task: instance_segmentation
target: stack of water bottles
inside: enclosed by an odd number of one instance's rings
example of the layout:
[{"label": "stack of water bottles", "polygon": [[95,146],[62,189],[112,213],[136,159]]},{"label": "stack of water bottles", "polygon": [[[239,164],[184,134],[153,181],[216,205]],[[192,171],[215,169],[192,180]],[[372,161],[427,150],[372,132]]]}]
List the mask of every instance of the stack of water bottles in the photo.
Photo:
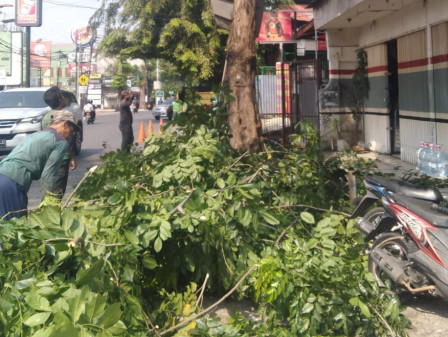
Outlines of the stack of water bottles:
[{"label": "stack of water bottles", "polygon": [[448,176],[448,155],[442,151],[442,145],[438,144],[434,144],[426,142],[420,142],[420,145],[417,151],[417,155],[418,161],[417,168],[420,172],[429,176],[442,179],[446,179]]}]

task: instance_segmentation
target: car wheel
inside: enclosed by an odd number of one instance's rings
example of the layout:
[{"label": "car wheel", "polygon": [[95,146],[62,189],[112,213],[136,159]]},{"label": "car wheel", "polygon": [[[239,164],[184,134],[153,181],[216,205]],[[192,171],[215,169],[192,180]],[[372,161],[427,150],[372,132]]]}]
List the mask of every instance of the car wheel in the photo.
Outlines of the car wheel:
[{"label": "car wheel", "polygon": [[83,134],[82,130],[80,131],[75,131],[73,137],[75,137],[74,144],[75,145],[74,154],[77,155],[80,153],[82,145],[83,138]]},{"label": "car wheel", "polygon": [[157,121],[160,120],[160,116],[155,116],[155,118]]}]

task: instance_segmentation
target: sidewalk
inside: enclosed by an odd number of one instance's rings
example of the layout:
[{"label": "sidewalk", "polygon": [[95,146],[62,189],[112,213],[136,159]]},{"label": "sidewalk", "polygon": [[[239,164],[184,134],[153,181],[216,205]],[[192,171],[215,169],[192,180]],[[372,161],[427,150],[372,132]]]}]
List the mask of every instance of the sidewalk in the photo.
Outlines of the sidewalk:
[{"label": "sidewalk", "polygon": [[393,175],[393,177],[398,179],[402,178],[403,174],[411,170],[416,170],[415,165],[402,161],[399,157],[399,155],[386,155],[373,152],[369,151],[363,151],[357,154],[357,156],[366,160],[370,159],[375,162],[379,170],[384,173]]}]

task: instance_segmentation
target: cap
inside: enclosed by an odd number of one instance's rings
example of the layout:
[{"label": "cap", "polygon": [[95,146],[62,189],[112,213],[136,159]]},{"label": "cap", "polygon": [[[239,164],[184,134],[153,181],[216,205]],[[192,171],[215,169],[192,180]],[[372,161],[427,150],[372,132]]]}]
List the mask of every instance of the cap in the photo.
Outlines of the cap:
[{"label": "cap", "polygon": [[74,125],[76,127],[74,128],[79,128],[72,113],[70,111],[66,110],[58,110],[54,112],[52,116],[52,123],[57,123],[65,121],[67,121]]}]

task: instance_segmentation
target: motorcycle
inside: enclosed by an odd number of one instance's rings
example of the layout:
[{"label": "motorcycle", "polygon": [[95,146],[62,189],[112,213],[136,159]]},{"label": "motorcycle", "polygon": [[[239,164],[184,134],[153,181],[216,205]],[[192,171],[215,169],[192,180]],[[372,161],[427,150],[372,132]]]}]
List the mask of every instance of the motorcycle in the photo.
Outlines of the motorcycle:
[{"label": "motorcycle", "polygon": [[397,180],[390,180],[375,176],[365,178],[367,192],[352,215],[354,217],[365,210],[375,202],[380,200],[382,204],[382,214],[375,217],[373,222],[367,219],[367,215],[357,220],[356,225],[367,242],[372,241],[368,251],[368,268],[380,286],[385,286],[392,281],[392,285],[398,293],[406,292],[411,294],[426,293],[441,297],[448,302],[448,209],[440,192],[434,188],[417,186]]},{"label": "motorcycle", "polygon": [[84,112],[84,119],[86,120],[87,124],[93,124],[95,120],[96,115],[95,110],[91,111],[88,111]]},{"label": "motorcycle", "polygon": [[[367,192],[357,204],[357,207],[351,216],[351,218],[356,218],[362,215],[366,211],[375,203],[387,194],[394,193],[401,193],[414,198],[431,201],[437,204],[443,201],[443,196],[438,189],[431,187],[415,185],[398,179],[389,179],[379,176],[372,175],[365,177],[364,182]],[[367,212],[363,217],[374,224],[378,221],[384,212],[384,207],[375,207]]]},{"label": "motorcycle", "polygon": [[133,113],[137,113],[138,112],[139,104],[138,102],[134,101],[133,103],[132,101],[131,108],[131,109]]}]

